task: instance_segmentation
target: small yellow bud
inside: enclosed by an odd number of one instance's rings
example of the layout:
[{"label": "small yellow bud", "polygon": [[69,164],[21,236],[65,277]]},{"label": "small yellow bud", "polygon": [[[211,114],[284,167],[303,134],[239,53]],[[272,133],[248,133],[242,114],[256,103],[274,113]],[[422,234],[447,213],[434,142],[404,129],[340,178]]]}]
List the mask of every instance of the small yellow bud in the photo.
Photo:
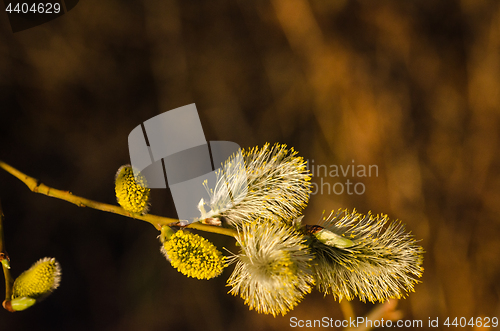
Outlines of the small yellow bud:
[{"label": "small yellow bud", "polygon": [[165,256],[178,271],[187,276],[199,279],[210,279],[219,276],[227,265],[226,259],[218,249],[208,240],[196,234],[181,230],[174,234],[163,244],[162,251]]},{"label": "small yellow bud", "polygon": [[37,262],[29,269],[23,272],[14,282],[13,287],[12,302],[14,303],[18,302],[22,306],[26,305],[31,300],[19,300],[15,301],[15,299],[21,298],[42,299],[59,286],[61,273],[59,263],[53,258],[43,258]]},{"label": "small yellow bud", "polygon": [[125,165],[120,167],[116,175],[115,184],[115,191],[118,203],[127,211],[131,213],[144,215],[148,212],[149,206],[150,190],[147,186],[145,177],[139,174],[138,176],[134,177],[134,173],[132,167],[129,165]]}]

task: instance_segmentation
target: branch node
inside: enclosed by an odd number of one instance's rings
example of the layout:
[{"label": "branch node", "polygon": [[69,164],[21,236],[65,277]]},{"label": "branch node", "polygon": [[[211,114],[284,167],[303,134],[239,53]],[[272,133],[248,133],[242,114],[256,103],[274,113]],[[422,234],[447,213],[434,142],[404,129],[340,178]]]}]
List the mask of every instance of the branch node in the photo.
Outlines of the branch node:
[{"label": "branch node", "polygon": [[10,312],[14,312],[16,311],[12,308],[11,301],[9,300],[4,300],[2,304],[3,308]]}]

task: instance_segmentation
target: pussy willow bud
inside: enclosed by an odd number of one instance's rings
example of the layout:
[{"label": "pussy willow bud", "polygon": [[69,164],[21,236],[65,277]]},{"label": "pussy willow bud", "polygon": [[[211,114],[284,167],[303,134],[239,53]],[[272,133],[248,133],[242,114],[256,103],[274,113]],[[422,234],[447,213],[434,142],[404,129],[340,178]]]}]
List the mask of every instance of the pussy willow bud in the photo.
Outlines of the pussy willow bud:
[{"label": "pussy willow bud", "polygon": [[165,256],[178,271],[187,276],[199,279],[210,279],[219,276],[227,265],[226,259],[218,249],[208,240],[196,234],[180,230],[170,236],[168,240],[164,242],[161,250]]},{"label": "pussy willow bud", "polygon": [[61,270],[58,262],[53,258],[47,258],[47,257],[38,261],[29,269],[23,272],[15,281],[13,285],[13,291],[11,305],[14,310],[23,310],[34,304],[34,302],[43,299],[59,286],[60,282]]},{"label": "pussy willow bud", "polygon": [[423,249],[405,228],[404,224],[396,221],[391,222],[386,215],[363,215],[345,210],[332,213],[322,221],[320,225],[306,227],[307,232],[312,235],[311,249],[315,255],[314,265],[316,282],[319,290],[325,294],[332,294],[338,300],[346,299],[351,301],[356,295],[361,301],[382,302],[391,298],[404,298],[408,292],[414,291],[414,285],[419,282],[417,278],[422,276]]},{"label": "pussy willow bud", "polygon": [[240,151],[243,160],[239,160],[238,153],[229,158],[217,172],[217,182],[214,189],[204,182],[211,199],[206,202],[211,208],[209,212],[204,212],[203,205],[199,207],[202,218],[222,216],[232,226],[239,227],[258,218],[272,219],[277,218],[284,221],[291,220],[299,216],[309,200],[311,174],[307,168],[307,162],[292,148],[287,150],[286,145],[278,144],[271,146],[267,143],[261,148],[257,147]]},{"label": "pussy willow bud", "polygon": [[150,190],[147,186],[146,180],[144,176],[140,175],[134,176],[133,168],[129,165],[124,165],[118,169],[115,180],[115,191],[118,203],[127,211],[131,213],[143,215],[147,213],[149,208]]},{"label": "pussy willow bud", "polygon": [[276,316],[280,314],[284,315],[295,307],[310,290],[314,284],[313,271],[311,263],[314,257],[306,243],[306,238],[288,224],[293,222],[280,222],[276,220],[257,220],[242,226],[236,239],[241,248],[241,252],[229,259],[238,263],[227,282],[232,288],[229,293],[242,297],[250,308],[259,312]]}]

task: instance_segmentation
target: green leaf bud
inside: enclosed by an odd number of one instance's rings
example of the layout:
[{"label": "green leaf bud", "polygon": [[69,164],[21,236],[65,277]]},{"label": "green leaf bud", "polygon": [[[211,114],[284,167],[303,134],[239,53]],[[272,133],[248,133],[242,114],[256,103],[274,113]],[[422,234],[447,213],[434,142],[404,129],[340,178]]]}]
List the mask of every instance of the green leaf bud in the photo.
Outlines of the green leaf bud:
[{"label": "green leaf bud", "polygon": [[10,308],[14,311],[22,311],[32,306],[36,303],[36,299],[31,298],[27,297],[19,297],[10,301]]}]

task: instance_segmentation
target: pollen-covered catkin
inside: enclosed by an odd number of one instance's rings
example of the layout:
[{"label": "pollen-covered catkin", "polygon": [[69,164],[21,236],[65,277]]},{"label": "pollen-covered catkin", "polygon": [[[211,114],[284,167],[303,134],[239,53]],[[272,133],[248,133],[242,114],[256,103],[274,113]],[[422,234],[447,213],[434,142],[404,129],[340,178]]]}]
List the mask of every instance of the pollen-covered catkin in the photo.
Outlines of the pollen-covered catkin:
[{"label": "pollen-covered catkin", "polygon": [[241,247],[241,252],[231,258],[238,263],[227,282],[232,288],[229,293],[240,296],[250,308],[260,313],[271,314],[275,316],[280,314],[284,315],[295,307],[306,294],[310,292],[314,281],[311,264],[313,257],[306,243],[306,238],[288,223],[269,219],[265,220],[257,220],[251,223],[243,224],[236,239]]},{"label": "pollen-covered catkin", "polygon": [[305,160],[292,148],[288,150],[284,144],[276,144],[272,146],[266,144],[260,148],[243,149],[225,162],[217,173],[217,183],[213,189],[205,185],[210,196],[209,205],[211,209],[209,215],[223,216],[230,225],[237,227],[258,218],[278,218],[285,221],[298,217],[307,204],[310,192],[310,182],[311,176]]},{"label": "pollen-covered catkin", "polygon": [[115,183],[115,191],[118,203],[127,211],[134,214],[141,214],[143,215],[147,213],[149,208],[150,190],[147,186],[146,178],[140,174],[134,176],[133,168],[129,165],[125,165],[120,167],[116,174]]},{"label": "pollen-covered catkin", "polygon": [[43,258],[37,262],[29,269],[23,272],[14,282],[12,299],[24,297],[35,299],[37,299],[49,294],[58,287],[60,282],[61,270],[58,262],[53,258]]},{"label": "pollen-covered catkin", "polygon": [[226,259],[218,249],[208,240],[198,235],[183,230],[179,230],[174,234],[168,240],[164,242],[161,250],[165,256],[178,271],[187,276],[199,279],[210,279],[219,276],[227,265]]},{"label": "pollen-covered catkin", "polygon": [[[362,215],[354,211],[341,210],[331,214],[320,223],[322,230],[318,232],[321,236],[312,237],[311,249],[315,255],[314,265],[315,277],[318,289],[325,294],[333,294],[334,298],[352,300],[356,295],[361,301],[382,302],[391,298],[404,298],[406,293],[414,291],[414,286],[423,272],[423,248],[417,244],[412,235],[405,231],[404,224],[396,221],[390,223],[387,216]],[[331,240],[326,239],[329,232]]]}]

